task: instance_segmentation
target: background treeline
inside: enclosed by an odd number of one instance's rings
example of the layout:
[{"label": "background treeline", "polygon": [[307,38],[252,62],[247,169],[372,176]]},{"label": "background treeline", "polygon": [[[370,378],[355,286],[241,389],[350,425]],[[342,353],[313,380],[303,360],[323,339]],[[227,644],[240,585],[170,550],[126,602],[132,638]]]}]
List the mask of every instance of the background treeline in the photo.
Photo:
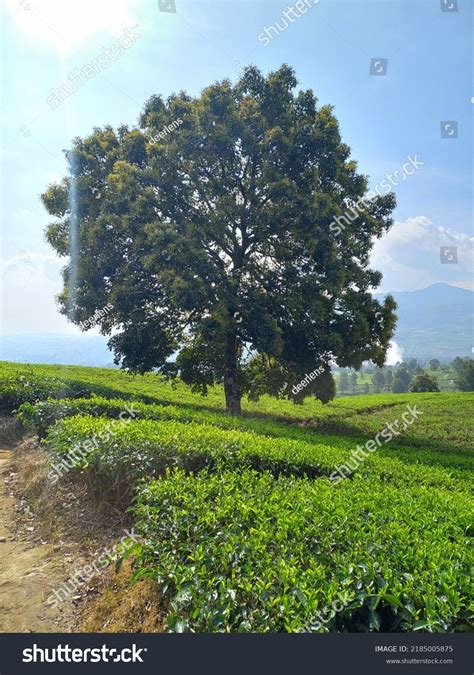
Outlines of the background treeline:
[{"label": "background treeline", "polygon": [[366,364],[358,371],[350,369],[340,369],[335,371],[335,377],[338,396],[347,396],[366,393],[377,393],[390,392],[394,393],[438,391],[474,391],[474,359],[456,357],[451,363],[442,363],[437,359],[431,359],[421,364],[416,358],[401,362],[393,366],[377,367],[371,364]]}]

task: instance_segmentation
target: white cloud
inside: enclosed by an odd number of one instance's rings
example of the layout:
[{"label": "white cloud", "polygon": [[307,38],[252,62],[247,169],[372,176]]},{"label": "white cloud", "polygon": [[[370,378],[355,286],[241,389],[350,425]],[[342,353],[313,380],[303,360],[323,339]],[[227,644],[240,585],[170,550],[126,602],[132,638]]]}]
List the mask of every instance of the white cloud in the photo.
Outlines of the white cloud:
[{"label": "white cloud", "polygon": [[403,350],[395,341],[391,341],[388,350],[387,349],[386,365],[395,365],[398,363],[403,361]]},{"label": "white cloud", "polygon": [[34,221],[35,214],[29,209],[25,208],[16,209],[13,213],[13,217],[19,226],[28,224]]},{"label": "white cloud", "polygon": [[48,172],[46,175],[46,181],[48,185],[53,183],[57,184],[61,183],[63,177],[56,173],[52,172]]},{"label": "white cloud", "polygon": [[61,54],[65,54],[75,51],[87,43],[89,39],[98,33],[108,35],[119,36],[125,28],[137,23],[134,17],[135,0],[115,0],[107,2],[99,0],[30,0],[26,0],[21,4],[16,0],[5,0],[5,4],[16,27],[22,34],[22,39],[28,38],[33,45],[40,45],[47,48],[51,48]]},{"label": "white cloud", "polygon": [[[371,266],[383,272],[382,286],[377,291],[388,292],[417,290],[438,282],[443,282],[469,289],[473,289],[472,270],[472,262],[473,238],[448,228],[436,225],[425,216],[417,216],[402,222],[396,221],[390,231],[380,240],[376,241],[371,258]],[[454,246],[457,250],[457,264],[447,264],[440,261],[440,246]]]},{"label": "white cloud", "polygon": [[6,334],[59,332],[66,333],[77,333],[78,329],[68,322],[64,316],[59,313],[55,297],[62,289],[62,280],[59,273],[65,261],[53,255],[45,255],[24,250],[1,264],[2,298],[2,332]]}]

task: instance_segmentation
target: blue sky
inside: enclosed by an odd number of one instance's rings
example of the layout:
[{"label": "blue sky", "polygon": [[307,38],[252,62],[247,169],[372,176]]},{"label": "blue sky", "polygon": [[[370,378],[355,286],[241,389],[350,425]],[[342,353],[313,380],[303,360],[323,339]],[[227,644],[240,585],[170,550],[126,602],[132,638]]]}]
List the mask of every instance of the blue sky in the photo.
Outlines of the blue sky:
[{"label": "blue sky", "polygon": [[[77,332],[56,310],[53,296],[61,289],[59,271],[63,263],[55,257],[42,237],[48,218],[38,198],[48,184],[63,177],[66,167],[62,152],[74,136],[88,135],[94,126],[135,124],[144,103],[151,94],[166,94],[183,89],[194,95],[210,83],[224,78],[237,79],[240,69],[251,62],[267,72],[286,62],[294,67],[301,87],[313,89],[321,104],[333,104],[342,135],[372,186],[402,167],[409,156],[424,163],[395,188],[398,202],[393,230],[374,248],[373,265],[385,273],[381,291],[415,290],[440,280],[471,289],[472,237],[472,114],[474,107],[474,90],[472,86],[472,1],[458,0],[457,11],[443,11],[440,0],[368,1],[307,0],[307,9],[266,45],[257,36],[277,22],[283,28],[282,11],[296,3],[220,0],[216,2],[176,0],[176,12],[160,12],[157,0],[80,0],[2,0],[3,115],[2,120],[2,327],[4,333]],[[94,61],[106,49],[117,43],[126,29],[136,26],[140,37],[111,64],[86,81],[53,111],[46,101],[52,89],[60,87],[70,72]],[[440,264],[440,246],[456,246],[458,264]],[[370,75],[370,59],[387,59],[386,75]],[[441,138],[442,121],[457,122],[457,138]],[[445,9],[456,8],[455,0],[446,0]]]}]

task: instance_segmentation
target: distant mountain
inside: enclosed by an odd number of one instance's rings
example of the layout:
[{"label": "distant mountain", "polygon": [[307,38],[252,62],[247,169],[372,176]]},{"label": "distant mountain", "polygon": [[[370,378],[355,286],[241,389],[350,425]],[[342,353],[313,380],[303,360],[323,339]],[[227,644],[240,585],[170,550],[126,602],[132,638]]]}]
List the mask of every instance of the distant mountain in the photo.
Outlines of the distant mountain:
[{"label": "distant mountain", "polygon": [[[442,361],[452,360],[456,356],[472,356],[473,338],[474,292],[442,283],[437,283],[426,288],[417,291],[392,293],[398,305],[397,314],[399,318],[394,339],[402,350],[404,359],[413,357],[418,359],[437,358]],[[376,297],[381,298],[385,294],[377,294]]]},{"label": "distant mountain", "polygon": [[[411,292],[392,293],[398,305],[397,312],[399,319],[394,340],[402,351],[404,360],[412,357],[422,360],[437,358],[443,361],[451,360],[456,356],[472,356],[471,349],[473,345],[473,292],[443,283],[437,283],[427,288]],[[112,354],[107,347],[108,337],[94,336],[80,333],[76,335],[58,334],[28,334],[3,336],[0,340],[0,360],[19,362],[44,363],[114,367]],[[375,297],[382,298],[385,294],[377,294]]]},{"label": "distant mountain", "polygon": [[0,337],[0,360],[19,362],[50,364],[75,365],[113,367],[113,355],[107,348],[108,337],[93,335],[81,334],[32,334],[8,335]]}]

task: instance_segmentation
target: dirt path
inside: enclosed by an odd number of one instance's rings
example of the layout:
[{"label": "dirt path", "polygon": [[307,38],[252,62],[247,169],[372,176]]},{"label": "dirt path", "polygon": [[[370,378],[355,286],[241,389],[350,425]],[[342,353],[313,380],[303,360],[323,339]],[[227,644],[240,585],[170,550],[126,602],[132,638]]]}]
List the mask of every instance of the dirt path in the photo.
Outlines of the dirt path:
[{"label": "dirt path", "polygon": [[21,509],[19,501],[9,490],[9,483],[12,478],[12,464],[13,454],[11,450],[0,448],[0,632],[54,632],[68,630],[70,621],[67,606],[52,609],[46,602],[53,588],[59,585],[64,577],[64,567],[62,559],[54,551],[53,547],[38,539],[34,526],[18,527],[18,516]]},{"label": "dirt path", "polygon": [[[115,576],[113,564],[103,574],[76,586],[71,583],[72,572],[82,569],[118,542],[130,524],[121,510],[105,502],[101,506],[88,494],[87,486],[75,476],[73,480],[52,485],[48,480],[47,455],[34,437],[3,438],[0,432],[0,633],[9,632],[134,632],[162,630],[163,611],[159,604],[157,591],[150,580],[141,580],[131,588],[129,562],[124,565],[121,574]],[[48,605],[47,600],[55,590],[62,601]]]}]

